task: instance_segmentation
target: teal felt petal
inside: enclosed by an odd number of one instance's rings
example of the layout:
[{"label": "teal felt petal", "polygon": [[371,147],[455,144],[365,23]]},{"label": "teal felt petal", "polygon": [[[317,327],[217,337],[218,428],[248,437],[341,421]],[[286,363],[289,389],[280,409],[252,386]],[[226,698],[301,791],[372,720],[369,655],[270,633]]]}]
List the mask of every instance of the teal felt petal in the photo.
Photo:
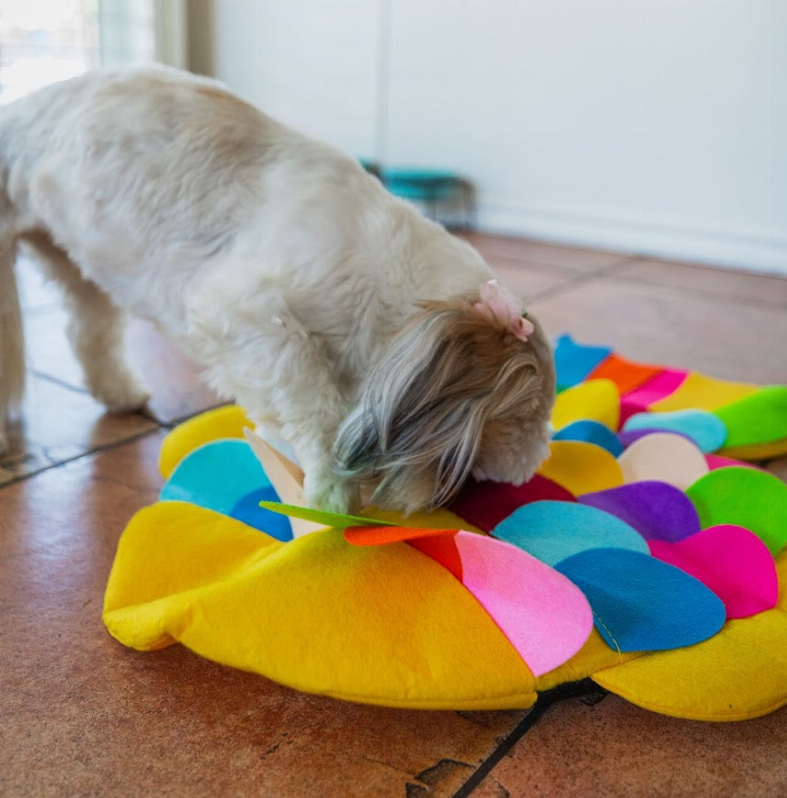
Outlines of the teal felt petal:
[{"label": "teal felt petal", "polygon": [[568,425],[552,435],[554,440],[582,441],[597,445],[607,450],[615,457],[619,456],[623,450],[623,446],[618,436],[605,425],[597,421],[591,420],[579,420]]},{"label": "teal felt petal", "polygon": [[163,487],[160,499],[186,501],[228,515],[244,497],[271,484],[258,460],[247,443],[238,439],[228,439],[210,442],[194,450],[180,462]]},{"label": "teal felt petal", "polygon": [[622,652],[664,650],[692,645],[715,635],[723,626],[726,616],[725,605],[715,594],[698,580],[675,567],[652,557],[621,549],[597,549],[579,553],[556,565],[555,569],[566,576],[583,591],[593,610],[596,628],[612,648]]},{"label": "teal felt petal", "polygon": [[610,347],[587,346],[576,343],[568,334],[560,336],[557,341],[554,352],[555,364],[557,372],[557,385],[561,388],[567,388],[582,382],[592,371],[610,355],[612,351]]},{"label": "teal felt petal", "polygon": [[629,550],[648,556],[649,548],[644,538],[626,522],[602,510],[582,504],[567,502],[544,500],[522,506],[492,529],[493,536],[517,546],[549,565],[554,565],[580,552],[590,549],[615,547]]},{"label": "teal felt petal", "polygon": [[690,409],[660,413],[638,413],[628,418],[623,427],[624,432],[644,429],[678,433],[690,438],[702,452],[707,453],[715,452],[723,447],[727,439],[727,428],[718,416],[708,411],[699,409]]}]

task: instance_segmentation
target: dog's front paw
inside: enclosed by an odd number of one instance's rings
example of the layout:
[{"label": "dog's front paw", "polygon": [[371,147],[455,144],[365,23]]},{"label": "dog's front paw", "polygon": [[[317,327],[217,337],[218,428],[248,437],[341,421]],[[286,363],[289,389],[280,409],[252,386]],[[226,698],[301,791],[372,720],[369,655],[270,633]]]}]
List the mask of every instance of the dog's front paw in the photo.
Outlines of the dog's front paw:
[{"label": "dog's front paw", "polygon": [[99,389],[92,392],[94,397],[106,406],[107,410],[111,413],[121,413],[132,412],[142,409],[150,398],[150,394],[134,380],[130,380],[112,385],[104,385]]},{"label": "dog's front paw", "polygon": [[330,512],[347,513],[355,509],[358,501],[358,489],[346,480],[339,477],[331,472],[331,473],[311,478],[307,473],[304,484],[304,499],[309,507]]}]

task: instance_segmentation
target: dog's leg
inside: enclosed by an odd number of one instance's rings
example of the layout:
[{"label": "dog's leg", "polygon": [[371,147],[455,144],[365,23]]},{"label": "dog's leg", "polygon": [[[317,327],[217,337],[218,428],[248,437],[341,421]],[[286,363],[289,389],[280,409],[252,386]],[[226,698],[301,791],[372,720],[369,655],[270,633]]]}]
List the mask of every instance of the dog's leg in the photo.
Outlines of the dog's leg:
[{"label": "dog's leg", "polygon": [[15,273],[16,241],[11,235],[0,238],[0,454],[4,454],[8,448],[5,426],[9,412],[20,404],[24,392],[25,372],[23,326]]},{"label": "dog's leg", "polygon": [[144,405],[149,396],[126,364],[124,350],[125,315],[96,284],[84,278],[77,267],[63,250],[54,245],[48,237],[39,234],[26,238],[47,274],[62,287],[70,316],[67,331],[72,348],[83,370],[86,385],[92,396],[105,405],[111,412],[135,411]]},{"label": "dog's leg", "polygon": [[222,296],[221,286],[202,287],[197,297],[191,297],[189,314],[192,324],[192,343],[199,358],[208,365],[207,374],[213,386],[222,394],[238,401],[255,423],[265,427],[273,421],[281,437],[291,444],[305,473],[304,498],[311,506],[344,513],[357,503],[358,487],[336,474],[332,467],[334,439],[349,407],[334,378],[336,368],[331,365],[321,338],[310,333],[288,306],[287,297],[275,286],[258,287],[252,296]]}]

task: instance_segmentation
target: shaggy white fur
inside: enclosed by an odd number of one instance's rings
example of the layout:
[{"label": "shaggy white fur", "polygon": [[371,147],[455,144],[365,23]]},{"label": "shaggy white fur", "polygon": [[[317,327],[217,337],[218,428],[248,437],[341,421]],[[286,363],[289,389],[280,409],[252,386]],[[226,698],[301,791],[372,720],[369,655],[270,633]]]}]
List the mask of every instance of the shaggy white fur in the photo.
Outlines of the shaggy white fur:
[{"label": "shaggy white fur", "polygon": [[548,417],[554,394],[554,372],[549,348],[539,326],[527,342],[475,310],[481,284],[495,276],[476,251],[395,198],[353,160],[270,119],[214,81],[161,67],[91,73],[44,89],[2,109],[0,121],[0,449],[6,413],[20,399],[24,378],[21,323],[12,267],[19,242],[27,243],[65,291],[73,315],[69,334],[92,393],[114,411],[142,406],[147,396],[122,360],[122,321],[124,310],[151,319],[203,367],[207,379],[224,396],[238,401],[262,429],[291,443],[304,469],[306,499],[316,506],[342,511],[357,503],[359,482],[378,484],[377,501],[410,510],[447,500],[474,466],[487,477],[518,482],[530,476],[546,454]]}]

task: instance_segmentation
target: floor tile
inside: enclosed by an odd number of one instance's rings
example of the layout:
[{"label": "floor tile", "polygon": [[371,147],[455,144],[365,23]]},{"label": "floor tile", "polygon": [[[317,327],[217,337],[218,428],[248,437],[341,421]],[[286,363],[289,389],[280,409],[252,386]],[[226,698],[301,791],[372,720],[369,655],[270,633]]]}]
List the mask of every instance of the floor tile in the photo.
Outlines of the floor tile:
[{"label": "floor tile", "polygon": [[357,705],[298,693],[258,677],[202,660],[179,645],[153,653],[133,652],[112,640],[101,623],[102,595],[120,532],[135,510],[155,500],[162,483],[155,467],[162,434],[159,430],[139,440],[79,460],[0,489],[0,605],[4,620],[0,662],[3,684],[0,701],[0,793],[7,795],[278,795],[285,796],[450,795],[521,718],[522,712],[438,712],[393,710]]},{"label": "floor tile", "polygon": [[747,302],[760,302],[772,305],[787,306],[787,277],[764,275],[698,265],[693,265],[661,260],[638,258],[626,262],[616,272],[616,277],[623,277],[690,290],[709,295]]},{"label": "floor tile", "polygon": [[549,266],[506,256],[488,254],[485,259],[501,280],[513,293],[527,302],[543,293],[568,284],[579,277],[577,272],[563,267]]},{"label": "floor tile", "polygon": [[641,796],[673,798],[684,796],[725,796],[738,798],[782,795],[787,784],[787,766],[783,754],[787,741],[787,708],[755,720],[724,724],[713,724],[666,717],[636,707],[611,694],[591,707],[576,698],[554,704],[489,775],[513,796]]},{"label": "floor tile", "polygon": [[486,256],[499,255],[545,265],[556,266],[582,271],[592,271],[622,263],[628,256],[624,253],[609,252],[564,246],[537,241],[471,232],[460,235]]},{"label": "floor tile", "polygon": [[[132,319],[127,326],[126,347],[128,361],[152,394],[147,409],[153,417],[163,423],[170,423],[217,405],[223,401],[200,379],[197,367],[149,323],[140,319]],[[85,389],[82,372],[66,338],[67,315],[62,309],[42,314],[29,315],[25,319],[27,358],[32,369],[78,389]]]},{"label": "floor tile", "polygon": [[675,288],[629,282],[612,277],[603,277],[574,286],[570,285],[558,295],[533,303],[532,309],[552,336],[569,330],[581,343],[609,344],[623,356],[634,360],[700,371],[719,378],[768,384],[787,384],[787,359],[782,341],[787,340],[787,314],[782,309],[746,304],[689,293]]},{"label": "floor tile", "polygon": [[87,452],[136,437],[157,428],[157,423],[139,414],[107,415],[105,408],[86,394],[63,387],[44,378],[33,376],[28,379],[24,403],[19,417],[13,419],[8,428],[10,451],[0,458],[0,484],[33,473],[79,456]]},{"label": "floor tile", "polygon": [[27,313],[32,313],[49,310],[58,307],[61,303],[61,294],[56,285],[45,280],[39,268],[27,257],[23,255],[17,258],[16,271],[20,300],[23,310]]}]

